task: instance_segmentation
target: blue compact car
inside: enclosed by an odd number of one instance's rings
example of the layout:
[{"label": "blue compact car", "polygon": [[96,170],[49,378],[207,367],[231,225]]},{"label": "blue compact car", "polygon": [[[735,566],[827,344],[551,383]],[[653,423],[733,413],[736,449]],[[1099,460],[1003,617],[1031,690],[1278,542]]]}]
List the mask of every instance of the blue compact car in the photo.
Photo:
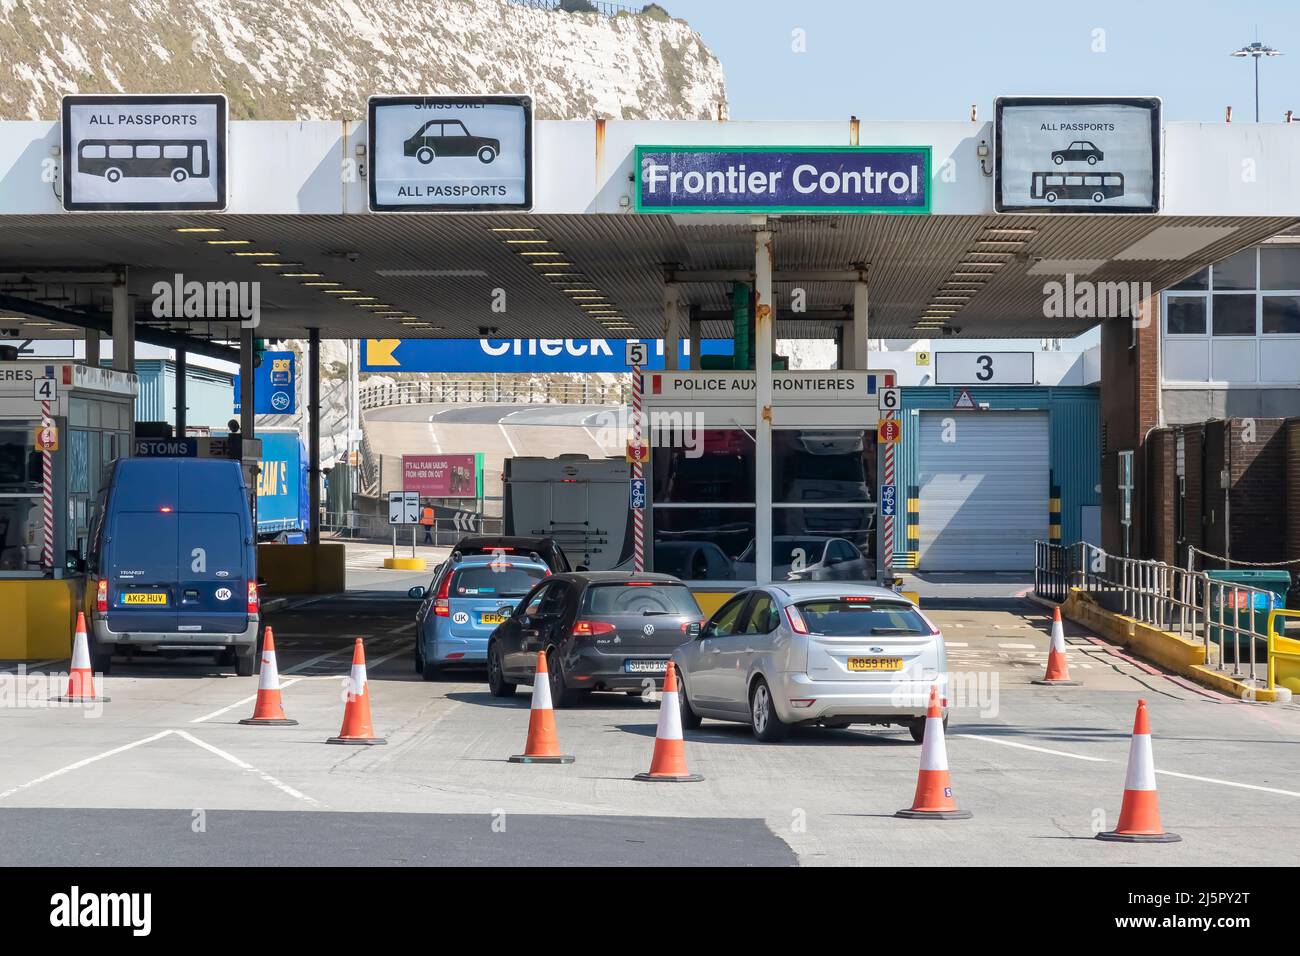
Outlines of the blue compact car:
[{"label": "blue compact car", "polygon": [[427,680],[436,680],[445,668],[456,666],[482,666],[486,664],[488,639],[497,626],[511,616],[518,601],[526,595],[536,583],[550,574],[548,566],[539,559],[499,553],[465,556],[455,554],[439,568],[428,589],[418,586],[407,591],[410,597],[422,600],[416,616],[415,668]]}]

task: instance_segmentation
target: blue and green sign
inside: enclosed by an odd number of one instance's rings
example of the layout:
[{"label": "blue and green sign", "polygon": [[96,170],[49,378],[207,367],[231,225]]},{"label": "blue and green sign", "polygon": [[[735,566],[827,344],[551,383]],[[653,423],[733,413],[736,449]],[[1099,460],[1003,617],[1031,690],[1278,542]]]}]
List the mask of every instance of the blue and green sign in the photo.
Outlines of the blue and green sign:
[{"label": "blue and green sign", "polygon": [[814,146],[790,147],[726,146],[637,146],[636,151],[636,210],[645,213],[709,212],[714,213],[847,213],[928,214],[931,209],[931,150],[930,146],[860,147]]}]

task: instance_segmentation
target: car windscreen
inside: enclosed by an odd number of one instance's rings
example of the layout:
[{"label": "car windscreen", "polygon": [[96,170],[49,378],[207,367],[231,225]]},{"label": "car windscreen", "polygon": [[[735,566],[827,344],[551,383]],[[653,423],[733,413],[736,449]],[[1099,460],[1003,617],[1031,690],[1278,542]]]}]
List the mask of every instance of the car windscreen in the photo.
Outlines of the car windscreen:
[{"label": "car windscreen", "polygon": [[833,637],[872,634],[926,635],[931,633],[931,628],[918,612],[909,605],[895,602],[879,602],[851,601],[840,598],[826,598],[801,602],[797,606],[810,633]]},{"label": "car windscreen", "polygon": [[699,618],[703,616],[690,589],[684,585],[671,583],[652,583],[640,584],[611,583],[591,585],[586,591],[583,607],[585,613],[595,616],[604,615],[681,615]]},{"label": "car windscreen", "polygon": [[483,597],[489,598],[510,597],[521,597],[529,591],[536,582],[546,576],[546,569],[506,564],[462,568],[454,572],[449,594],[452,598],[464,598]]}]

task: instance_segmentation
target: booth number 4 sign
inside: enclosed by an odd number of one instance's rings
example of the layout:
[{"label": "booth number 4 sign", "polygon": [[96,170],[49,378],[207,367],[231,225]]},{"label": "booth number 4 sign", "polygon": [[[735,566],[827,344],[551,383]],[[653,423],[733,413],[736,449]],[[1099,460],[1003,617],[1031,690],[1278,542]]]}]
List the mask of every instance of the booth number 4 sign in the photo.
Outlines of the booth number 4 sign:
[{"label": "booth number 4 sign", "polygon": [[38,402],[53,401],[56,395],[56,390],[55,379],[51,378],[40,378],[34,380],[34,400]]}]

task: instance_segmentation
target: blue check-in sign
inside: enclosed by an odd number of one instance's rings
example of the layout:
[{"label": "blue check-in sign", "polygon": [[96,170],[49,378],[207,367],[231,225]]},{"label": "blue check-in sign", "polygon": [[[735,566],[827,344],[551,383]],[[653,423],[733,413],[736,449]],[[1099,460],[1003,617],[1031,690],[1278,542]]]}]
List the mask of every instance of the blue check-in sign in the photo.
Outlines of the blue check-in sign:
[{"label": "blue check-in sign", "polygon": [[929,214],[931,207],[931,148],[927,146],[890,147],[872,146],[844,147],[833,146],[767,147],[638,146],[636,150],[636,210],[643,213],[730,212],[764,213],[799,212]]},{"label": "blue check-in sign", "polygon": [[896,485],[881,485],[881,514],[884,516],[894,516],[896,513]]}]

